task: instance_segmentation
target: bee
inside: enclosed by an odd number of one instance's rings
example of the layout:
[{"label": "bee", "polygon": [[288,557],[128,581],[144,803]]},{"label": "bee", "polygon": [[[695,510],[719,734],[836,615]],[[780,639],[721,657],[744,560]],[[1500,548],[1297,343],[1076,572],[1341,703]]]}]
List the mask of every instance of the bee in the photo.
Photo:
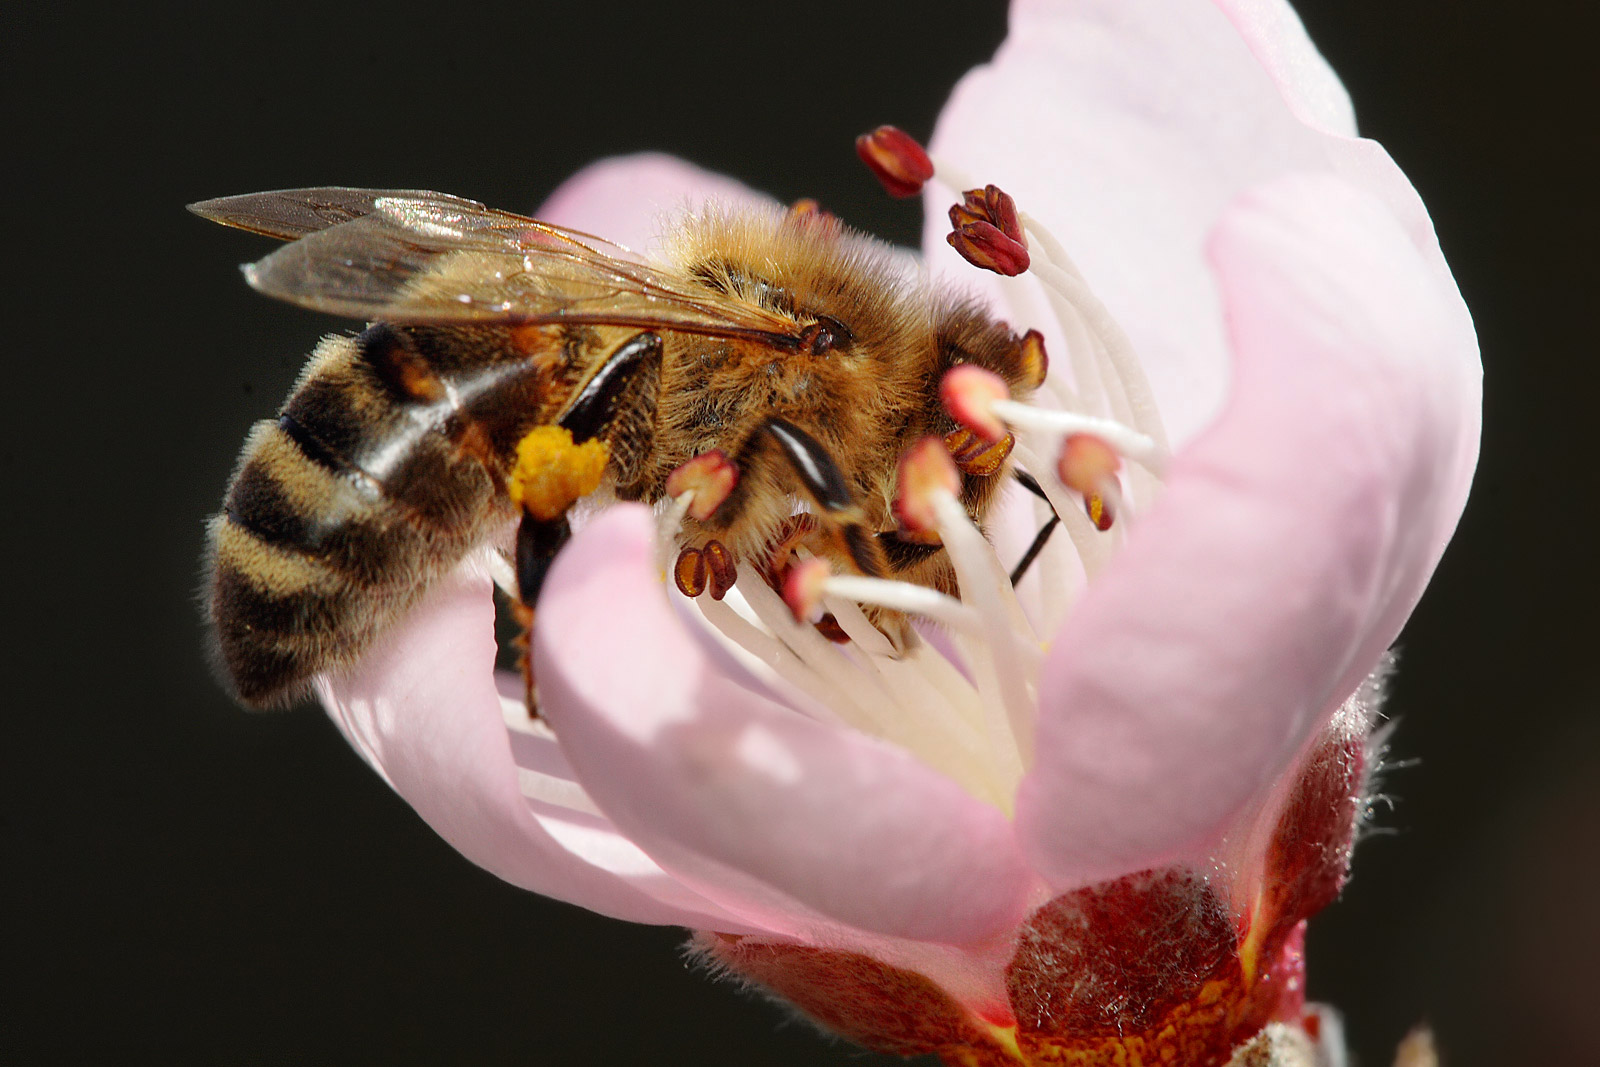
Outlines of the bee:
[{"label": "bee", "polygon": [[[436,192],[321,188],[233,196],[190,205],[201,217],[287,242],[244,270],[248,283],[267,296],[370,323],[358,333],[323,338],[276,417],[254,425],[208,532],[205,603],[221,674],[244,705],[269,706],[297,698],[317,675],[349,666],[467,554],[492,542],[513,561],[518,615],[530,626],[540,583],[570,532],[567,509],[583,496],[662,504],[673,472],[697,457],[716,456],[738,479],[713,511],[684,517],[675,576],[686,594],[725,594],[741,561],[774,584],[800,546],[846,570],[954,591],[955,574],[941,546],[901,532],[893,516],[898,457],[923,436],[944,435],[962,471],[961,502],[980,525],[996,497],[1010,440],[988,447],[959,428],[938,401],[942,374],[963,362],[993,370],[1024,395],[1043,381],[1043,349],[990,316],[976,300],[931,286],[902,254],[813,210],[700,210],[671,226],[665,261],[656,263],[591,235]],[[909,633],[905,618],[884,611],[868,617],[900,641]]]}]

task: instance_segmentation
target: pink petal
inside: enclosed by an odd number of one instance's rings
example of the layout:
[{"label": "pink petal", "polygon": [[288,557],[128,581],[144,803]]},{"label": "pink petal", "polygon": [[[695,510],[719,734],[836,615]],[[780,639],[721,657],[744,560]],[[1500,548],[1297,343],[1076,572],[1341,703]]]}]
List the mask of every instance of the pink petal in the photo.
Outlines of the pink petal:
[{"label": "pink petal", "polygon": [[1301,121],[1331,134],[1349,137],[1356,136],[1355,117],[1350,100],[1339,79],[1310,40],[1298,15],[1286,0],[1215,0],[1217,6],[1229,18],[1256,58],[1275,80],[1287,102]]},{"label": "pink petal", "polygon": [[687,209],[709,202],[771,206],[776,202],[733,179],[698,168],[671,156],[653,152],[600,160],[584,168],[557,188],[535,214],[539,218],[582,230],[644,253],[658,245],[663,223]]},{"label": "pink petal", "polygon": [[675,882],[610,826],[574,813],[538,809],[523,797],[494,678],[493,604],[489,580],[467,564],[442,581],[402,624],[382,639],[352,673],[320,680],[319,692],[333,719],[353,746],[438,833],[474,862],[518,886],[613,916],[640,922],[722,929],[730,922],[738,929],[753,930]]},{"label": "pink petal", "polygon": [[1040,870],[1061,887],[1203,852],[1230,817],[1280,775],[1395,638],[1443,550],[1465,500],[1478,445],[1481,372],[1465,309],[1456,296],[1442,292],[1427,261],[1380,201],[1333,178],[1300,175],[1263,187],[1226,212],[1209,247],[1236,352],[1235,385],[1221,419],[1174,460],[1165,495],[1134,529],[1124,551],[1089,589],[1057,636],[1043,676],[1037,765],[1019,794],[1018,828]]},{"label": "pink petal", "polygon": [[866,736],[817,722],[736,683],[710,659],[672,611],[654,560],[652,519],[641,506],[618,506],[588,525],[556,561],[541,598],[535,660],[544,708],[584,786],[618,826],[669,871],[731,911],[768,928],[802,930],[819,916],[881,935],[966,943],[999,933],[1020,918],[1029,879],[1006,819],[902,751]]},{"label": "pink petal", "polygon": [[[1278,173],[1327,166],[1323,139],[1302,125],[1231,23],[1209,0],[1082,0],[1073,4],[1020,0],[1012,4],[1010,33],[990,65],[976,68],[958,84],[940,117],[931,146],[937,162],[953,161],[976,183],[995,182],[1060,240],[1140,353],[1173,440],[1181,442],[1211,419],[1227,391],[1227,349],[1212,278],[1202,255],[1204,239],[1221,210],[1243,190]],[[924,249],[935,272],[971,284],[977,274],[944,246],[946,200],[930,193]],[[1051,322],[1025,321],[1014,325],[1043,329],[1055,368],[1065,367],[1066,344]]]}]

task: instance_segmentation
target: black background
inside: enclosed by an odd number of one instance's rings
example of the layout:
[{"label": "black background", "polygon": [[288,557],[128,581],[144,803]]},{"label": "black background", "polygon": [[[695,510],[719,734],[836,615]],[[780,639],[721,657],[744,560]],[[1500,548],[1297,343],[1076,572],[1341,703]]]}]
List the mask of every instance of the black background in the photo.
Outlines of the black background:
[{"label": "black background", "polygon": [[[339,325],[256,298],[233,269],[265,245],[186,216],[183,203],[220,194],[311,184],[432,187],[527,211],[572,170],[604,154],[656,147],[730,173],[785,199],[811,194],[848,219],[908,244],[919,238],[918,207],[887,202],[854,161],[849,139],[883,120],[926,136],[949,86],[1003,38],[1001,7],[827,2],[786,7],[529,3],[494,9],[266,5],[88,16],[8,13],[4,33],[9,284],[3,449],[10,620],[3,812],[7,1063],[878,1063],[684,967],[678,931],[632,927],[516,891],[460,859],[364,768],[317,712],[250,716],[231,707],[206,674],[193,599],[203,516],[213,508],[248,423],[274,409],[318,333]],[[1364,132],[1383,141],[1422,191],[1479,328],[1487,371],[1485,456],[1462,529],[1408,631],[1392,708],[1401,718],[1389,832],[1364,844],[1346,898],[1312,925],[1311,993],[1344,1009],[1361,1062],[1381,1066],[1406,1027],[1429,1017],[1456,1066],[1600,1062],[1592,1008],[1599,1000],[1600,732],[1594,671],[1596,578],[1593,71],[1579,5],[1322,1],[1300,5],[1311,32],[1349,85]]]}]

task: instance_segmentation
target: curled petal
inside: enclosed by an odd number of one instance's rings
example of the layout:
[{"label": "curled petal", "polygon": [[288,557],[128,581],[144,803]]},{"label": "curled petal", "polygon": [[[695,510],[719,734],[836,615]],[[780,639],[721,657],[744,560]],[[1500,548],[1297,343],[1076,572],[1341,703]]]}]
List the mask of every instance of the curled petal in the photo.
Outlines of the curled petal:
[{"label": "curled petal", "polygon": [[1185,857],[1207,847],[1231,816],[1279,777],[1393,641],[1437,562],[1464,502],[1477,450],[1481,373],[1464,306],[1437,286],[1429,264],[1381,202],[1331,177],[1306,175],[1282,179],[1245,198],[1225,214],[1209,247],[1236,352],[1235,387],[1219,420],[1174,459],[1166,492],[1058,633],[1043,675],[1037,765],[1019,794],[1018,828],[1040,869],[1058,885],[1072,885]]},{"label": "curled petal", "polygon": [[1286,0],[1214,0],[1251,49],[1258,62],[1271,74],[1292,109],[1301,120],[1334,135],[1356,137],[1355,117],[1350,99],[1338,78],[1307,35],[1299,17]]},{"label": "curled petal", "polygon": [[557,559],[542,595],[534,653],[544,708],[583,784],[621,829],[666,868],[731,911],[775,929],[793,928],[813,914],[880,935],[964,943],[992,936],[1019,919],[1029,878],[1006,819],[894,746],[814,720],[738,684],[721,671],[673,614],[655,569],[650,512],[625,504],[596,517]]},{"label": "curled petal", "polygon": [[754,930],[677,883],[603,821],[532,806],[519,789],[519,775],[494,678],[494,608],[489,580],[467,564],[440,582],[405,621],[382,639],[352,672],[319,680],[318,692],[335,723],[365,760],[445,839],[468,858],[515,885],[616,917],[646,923],[720,928],[723,922]]}]

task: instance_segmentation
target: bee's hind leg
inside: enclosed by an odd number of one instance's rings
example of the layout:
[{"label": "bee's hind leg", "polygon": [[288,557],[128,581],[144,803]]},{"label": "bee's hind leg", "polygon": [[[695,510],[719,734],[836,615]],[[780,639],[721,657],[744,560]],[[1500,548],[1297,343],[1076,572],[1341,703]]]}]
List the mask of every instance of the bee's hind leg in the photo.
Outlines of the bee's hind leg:
[{"label": "bee's hind leg", "polygon": [[[530,642],[538,595],[557,553],[572,538],[567,513],[573,503],[597,489],[607,468],[627,467],[648,444],[662,352],[661,337],[645,331],[628,339],[611,352],[583,385],[555,424],[536,426],[518,443],[516,464],[508,481],[508,494],[521,508],[513,562],[518,592],[512,610],[525,634],[521,665],[529,716],[538,716]],[[630,473],[625,469],[618,472],[621,479]]]}]

